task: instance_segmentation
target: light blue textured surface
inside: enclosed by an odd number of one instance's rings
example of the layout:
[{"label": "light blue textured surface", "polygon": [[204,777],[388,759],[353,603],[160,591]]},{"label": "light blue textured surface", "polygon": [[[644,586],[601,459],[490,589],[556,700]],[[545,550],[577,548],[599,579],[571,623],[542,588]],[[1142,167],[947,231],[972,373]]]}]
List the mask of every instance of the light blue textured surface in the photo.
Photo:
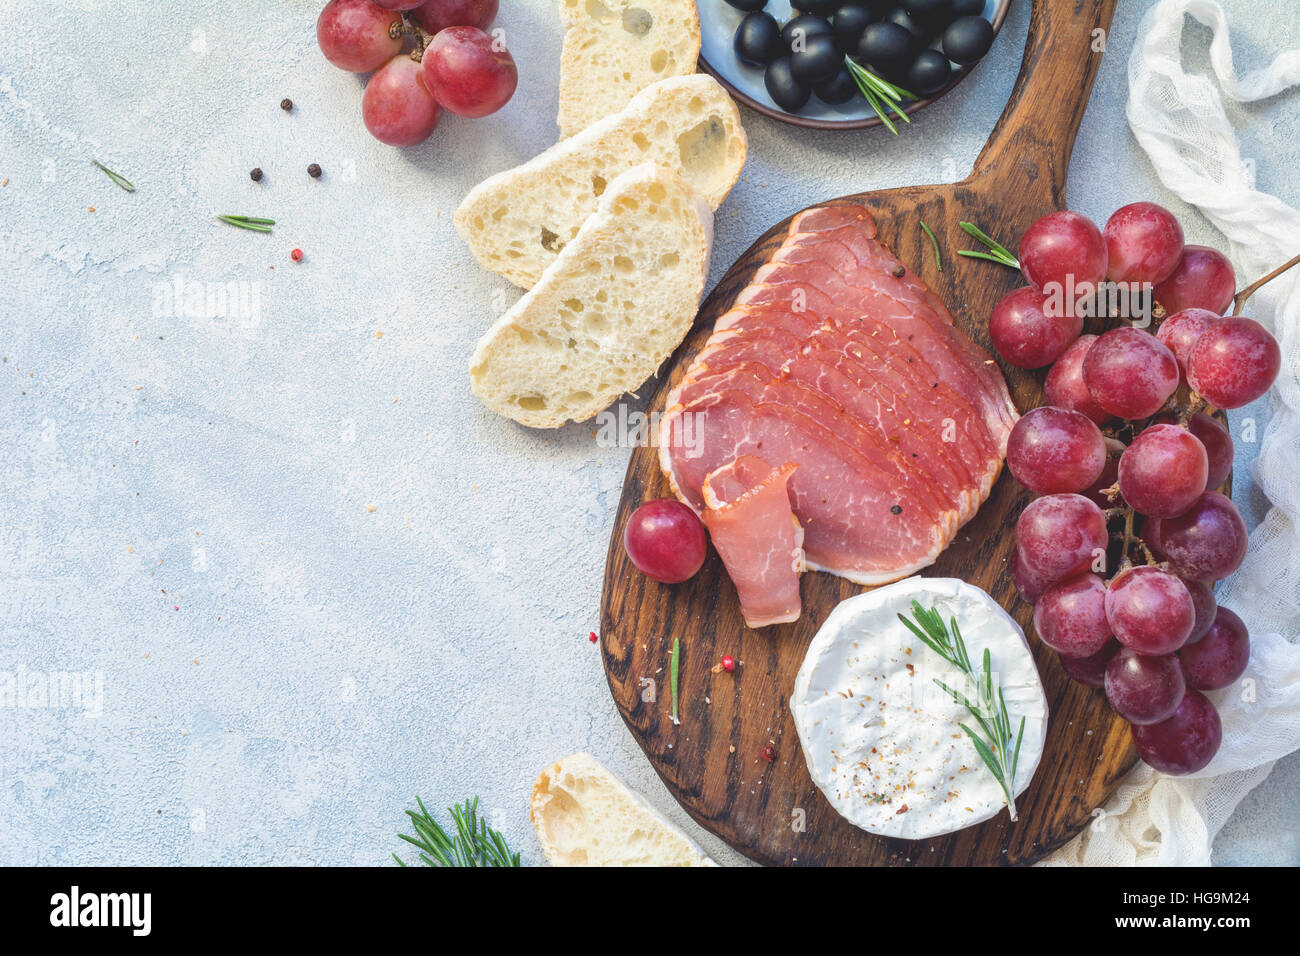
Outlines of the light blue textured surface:
[{"label": "light blue textured surface", "polygon": [[[593,751],[727,863],[741,858],[686,821],[618,720],[592,643],[603,560],[628,451],[596,447],[589,426],[532,434],[484,412],[467,390],[465,364],[479,333],[517,294],[474,265],[451,229],[450,214],[470,185],[552,143],[560,28],[548,0],[507,0],[500,19],[521,69],[521,90],[501,114],[477,122],[448,117],[427,145],[400,152],[370,140],[358,116],[363,81],[326,65],[313,40],[318,1],[265,4],[9,1],[0,13],[0,356],[0,673],[25,680],[59,671],[102,675],[102,704],[24,700],[0,709],[0,863],[385,863],[414,793],[439,808],[475,792],[528,863],[541,859],[526,813],[527,792],[538,770],[577,748]],[[751,163],[718,217],[713,279],[770,223],[816,200],[865,188],[957,179],[968,169],[1008,96],[1027,27],[1027,4],[1018,1],[992,54],[971,79],[894,139],[885,130],[817,134],[746,114]],[[1123,122],[1126,61],[1143,3],[1124,0],[1071,168],[1071,204],[1098,219],[1139,197],[1171,203],[1193,241],[1215,243],[1208,225],[1157,185]],[[1294,755],[1244,804],[1215,847],[1222,863],[1298,862],[1300,760]],[[1263,188],[1300,204],[1300,135],[1294,95],[1234,111]],[[1232,0],[1240,63],[1297,42],[1296,24],[1264,0]],[[167,293],[179,281],[212,293],[234,281],[248,309],[177,303]],[[215,224],[216,212],[272,216],[279,223],[270,237]],[[1251,446],[1240,448],[1238,500],[1259,511],[1247,478]],[[135,181],[128,196],[89,164],[93,156]]]}]

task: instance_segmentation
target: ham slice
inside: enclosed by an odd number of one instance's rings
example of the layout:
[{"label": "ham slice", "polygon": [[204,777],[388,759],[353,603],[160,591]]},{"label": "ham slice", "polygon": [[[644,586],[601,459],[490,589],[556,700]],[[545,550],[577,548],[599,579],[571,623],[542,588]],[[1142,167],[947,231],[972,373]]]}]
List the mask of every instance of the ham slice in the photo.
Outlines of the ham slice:
[{"label": "ham slice", "polygon": [[799,465],[790,461],[775,470],[757,456],[743,455],[708,474],[702,485],[705,506],[702,516],[712,541],[736,587],[747,626],[754,628],[797,620],[801,612],[799,574],[804,568],[802,544],[804,533],[790,506],[788,481]]},{"label": "ham slice", "polygon": [[[957,328],[943,303],[878,240],[874,221],[862,207],[848,204],[812,209],[794,218],[784,241],[716,325],[712,336],[669,396],[661,423],[660,462],[678,496],[698,512],[709,515],[708,489],[754,488],[774,472],[754,473],[768,462],[786,462],[790,506],[801,528],[807,567],[831,572],[863,584],[883,584],[930,565],[987,498],[1002,467],[1009,434],[1018,417],[997,364]],[[755,523],[742,535],[734,528],[742,513],[736,509],[724,532],[753,552],[723,559],[743,598],[761,591],[762,541],[769,525],[785,531],[766,509],[742,517]],[[696,440],[689,448],[673,440],[686,419]]]}]

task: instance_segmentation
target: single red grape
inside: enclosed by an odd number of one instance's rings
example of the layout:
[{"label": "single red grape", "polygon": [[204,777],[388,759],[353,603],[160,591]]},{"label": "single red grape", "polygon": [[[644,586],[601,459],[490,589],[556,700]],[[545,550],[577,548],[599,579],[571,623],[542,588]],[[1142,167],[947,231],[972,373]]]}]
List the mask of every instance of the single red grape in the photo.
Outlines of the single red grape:
[{"label": "single red grape", "polygon": [[[317,37],[319,47],[329,62],[340,68],[354,72],[369,72],[377,69],[397,55],[402,45],[402,19],[400,13],[377,6],[369,0],[329,0],[317,19]],[[394,25],[399,29],[395,38],[390,32]]]},{"label": "single red grape", "polygon": [[1220,607],[1208,632],[1198,642],[1185,646],[1179,653],[1187,686],[1200,691],[1224,689],[1237,681],[1244,673],[1249,663],[1250,647],[1248,631],[1239,617],[1229,609]]},{"label": "single red grape", "polygon": [[1083,377],[1093,400],[1111,414],[1128,419],[1143,419],[1155,414],[1175,391],[1179,381],[1178,365],[1170,349],[1147,332],[1128,325],[1106,331],[1089,349],[1083,361]]},{"label": "single red grape", "polygon": [[1039,494],[1050,494],[1081,491],[1093,483],[1102,472],[1106,459],[1106,447],[1100,431],[1095,423],[1080,413],[1052,406],[1041,406],[1026,413],[1012,429],[1007,446],[1007,463],[1013,475],[1026,487]]},{"label": "single red grape", "polygon": [[437,125],[441,111],[437,102],[424,84],[421,65],[406,55],[397,55],[373,75],[365,88],[362,99],[362,118],[369,132],[379,141],[392,146],[412,146],[424,141]]},{"label": "single red grape", "polygon": [[1081,336],[1062,353],[1047,374],[1044,385],[1044,391],[1048,404],[1079,412],[1100,425],[1110,420],[1113,416],[1093,400],[1083,377],[1083,363],[1092,344],[1097,341],[1098,336],[1089,334]]},{"label": "single red grape", "polygon": [[1039,580],[1051,584],[1064,578],[1088,571],[1099,558],[1103,560],[1109,540],[1105,516],[1095,503],[1077,494],[1055,494],[1033,500],[1022,512],[1016,526],[1017,552],[1026,572],[1031,572]]},{"label": "single red grape", "polygon": [[1230,498],[1214,491],[1207,491],[1186,513],[1173,518],[1159,519],[1156,534],[1163,555],[1181,576],[1203,581],[1219,580],[1233,573],[1241,565],[1246,553],[1248,538],[1244,521]]},{"label": "single red grape", "polygon": [[1188,420],[1188,428],[1201,442],[1207,453],[1208,463],[1207,488],[1213,490],[1219,488],[1227,480],[1232,469],[1234,453],[1233,442],[1226,428],[1211,416],[1197,412]]},{"label": "single red grape", "polygon": [[1192,349],[1202,333],[1213,323],[1222,317],[1208,310],[1192,308],[1184,310],[1169,316],[1162,321],[1156,333],[1157,339],[1166,345],[1174,355],[1184,379],[1186,378],[1186,363]]},{"label": "single red grape", "polygon": [[1208,632],[1214,621],[1218,609],[1212,584],[1187,578],[1180,578],[1191,596],[1195,613],[1195,618],[1192,630],[1187,639],[1185,647],[1202,639]]},{"label": "single red grape", "polygon": [[[1079,213],[1067,210],[1049,213],[1036,221],[1023,233],[1018,252],[1022,272],[1029,283],[1040,291],[1049,294],[1057,291],[1063,298],[1076,299],[1078,295],[1091,293],[1107,273],[1107,249],[1101,232],[1091,220]],[[1075,290],[1075,296],[1065,294],[1071,289]]]},{"label": "single red grape", "polygon": [[1085,573],[1060,581],[1047,590],[1036,603],[1033,618],[1034,627],[1042,641],[1063,656],[1086,657],[1099,653],[1113,638],[1105,611],[1106,587],[1097,574]]},{"label": "single red grape", "polygon": [[515,62],[504,45],[478,28],[469,26],[453,26],[440,31],[427,47],[423,57],[423,74],[426,85],[443,107],[460,116],[476,118],[488,115],[498,110],[512,97],[517,85],[518,75]]},{"label": "single red grape", "polygon": [[1107,249],[1109,278],[1119,283],[1133,284],[1158,283],[1170,277],[1183,255],[1184,241],[1182,229],[1175,216],[1159,205],[1148,202],[1137,202],[1121,207],[1111,216],[1103,231]]},{"label": "single red grape", "polygon": [[1259,322],[1243,317],[1222,318],[1206,329],[1198,339],[1188,358],[1187,379],[1193,389],[1213,405],[1225,409],[1239,408],[1262,396],[1277,378],[1281,363],[1280,347],[1274,338]]},{"label": "single red grape", "polygon": [[1222,736],[1221,722],[1217,711],[1206,696],[1195,690],[1189,690],[1172,716],[1158,723],[1132,727],[1133,740],[1139,756],[1156,771],[1172,775],[1184,775],[1197,772],[1208,765],[1220,747]]},{"label": "single red grape", "polygon": [[678,583],[689,579],[699,571],[706,557],[707,537],[704,525],[692,510],[676,499],[664,498],[648,502],[637,508],[629,519],[624,531],[624,549],[634,565],[647,576],[664,583]]},{"label": "single red grape", "polygon": [[1106,668],[1110,661],[1121,649],[1121,645],[1112,638],[1100,651],[1087,657],[1077,657],[1059,656],[1058,659],[1062,667],[1071,678],[1077,682],[1093,688],[1103,688]]},{"label": "single red grape", "polygon": [[1208,473],[1208,459],[1205,447],[1190,431],[1174,424],[1153,424],[1137,435],[1120,457],[1118,472],[1120,491],[1126,503],[1141,514],[1159,517],[1173,517],[1189,509],[1205,491]]},{"label": "single red grape", "polygon": [[1173,273],[1155,286],[1153,293],[1155,300],[1170,314],[1192,308],[1202,308],[1221,315],[1227,310],[1235,295],[1236,281],[1232,265],[1227,258],[1215,249],[1199,245],[1187,245]]},{"label": "single red grape", "polygon": [[470,26],[486,31],[498,14],[499,0],[426,0],[415,9],[413,15],[418,24],[427,32],[435,35],[447,27],[456,26]]},{"label": "single red grape", "polygon": [[1172,653],[1185,644],[1195,623],[1195,609],[1191,596],[1182,580],[1173,574],[1153,566],[1135,566],[1120,572],[1110,583],[1105,596],[1106,617],[1114,636],[1123,644],[1142,654],[1157,655]]},{"label": "single red grape", "polygon": [[995,348],[1008,363],[1021,368],[1037,368],[1053,363],[1078,336],[1083,326],[1083,318],[1079,310],[1071,308],[1066,315],[1050,315],[1046,297],[1032,286],[1024,286],[1011,292],[996,304],[989,320],[989,334]]},{"label": "single red grape", "polygon": [[1124,646],[1108,663],[1104,677],[1104,688],[1111,707],[1122,717],[1135,725],[1146,725],[1160,722],[1174,714],[1186,694],[1186,684],[1178,658],[1174,654],[1144,655]]}]

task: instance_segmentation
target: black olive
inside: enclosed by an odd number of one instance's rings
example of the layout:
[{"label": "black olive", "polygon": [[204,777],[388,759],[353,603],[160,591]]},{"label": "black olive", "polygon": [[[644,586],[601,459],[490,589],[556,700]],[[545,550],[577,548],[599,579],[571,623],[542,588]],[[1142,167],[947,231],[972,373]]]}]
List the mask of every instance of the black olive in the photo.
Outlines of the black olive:
[{"label": "black olive", "polygon": [[887,13],[883,19],[887,23],[892,23],[904,29],[912,36],[913,48],[918,50],[922,48],[929,42],[930,34],[922,22],[910,16],[904,8],[898,7]]},{"label": "black olive", "polygon": [[951,0],[952,13],[954,18],[965,16],[982,15],[985,8],[985,0]]},{"label": "black olive", "polygon": [[831,79],[843,66],[843,56],[833,36],[817,36],[808,39],[802,51],[791,54],[791,68],[795,77],[805,84],[811,85]]},{"label": "black olive", "polygon": [[868,7],[858,2],[841,5],[835,12],[832,19],[835,35],[843,52],[855,53],[862,35],[868,25],[876,18]]},{"label": "black olive", "polygon": [[890,74],[896,74],[906,69],[910,64],[914,55],[913,37],[902,27],[894,23],[878,22],[869,25],[864,32],[858,48],[860,58],[877,69]]},{"label": "black olive", "polygon": [[766,5],[767,0],[726,0],[727,3],[737,9],[747,12],[754,12],[762,10]]},{"label": "black olive", "polygon": [[846,69],[841,69],[832,79],[825,81],[814,86],[814,91],[817,97],[824,102],[831,105],[837,105],[847,102],[860,92],[855,81]]},{"label": "black olive", "polygon": [[780,33],[780,28],[775,19],[768,13],[760,11],[747,14],[741,21],[736,31],[734,42],[734,47],[737,57],[743,62],[753,66],[764,66],[785,52]]},{"label": "black olive", "polygon": [[765,87],[775,103],[788,112],[797,112],[805,106],[811,94],[810,88],[795,78],[791,70],[791,57],[783,56],[770,63],[767,67],[764,78]]},{"label": "black olive", "polygon": [[829,18],[839,4],[839,0],[794,0],[792,6],[803,13],[815,15],[824,18]]},{"label": "black olive", "polygon": [[784,25],[781,32],[781,36],[786,48],[791,52],[795,52],[796,48],[802,48],[812,36],[829,35],[834,33],[830,24],[826,19],[808,14],[804,14],[793,18]]},{"label": "black olive", "polygon": [[927,49],[920,52],[906,74],[906,88],[919,96],[930,96],[945,87],[951,78],[951,66],[946,56],[936,50]]},{"label": "black olive", "polygon": [[968,16],[957,19],[945,29],[942,38],[942,48],[945,55],[952,61],[962,65],[970,65],[979,61],[988,51],[994,38],[992,25],[981,17]]},{"label": "black olive", "polygon": [[[904,9],[918,26],[923,30],[927,37],[933,37],[938,34],[959,15],[953,11],[953,0],[902,0]],[[983,0],[979,0],[981,11],[983,6]]]},{"label": "black olive", "polygon": [[950,10],[952,5],[952,0],[902,0],[902,6],[912,17],[926,18],[940,16]]}]

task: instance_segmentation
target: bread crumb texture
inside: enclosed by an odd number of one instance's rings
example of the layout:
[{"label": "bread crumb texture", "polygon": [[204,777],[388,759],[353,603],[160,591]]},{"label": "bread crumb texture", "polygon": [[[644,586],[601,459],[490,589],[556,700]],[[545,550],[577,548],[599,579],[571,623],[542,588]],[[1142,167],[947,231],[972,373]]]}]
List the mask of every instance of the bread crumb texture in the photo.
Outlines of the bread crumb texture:
[{"label": "bread crumb texture", "polygon": [[577,753],[560,761],[543,771],[535,782],[530,803],[530,815],[549,862],[556,866],[716,866],[691,839],[589,754]]},{"label": "bread crumb texture", "polygon": [[712,236],[712,212],[685,182],[666,167],[646,164],[622,174],[609,185],[597,210],[543,276],[481,339],[470,362],[471,388],[491,410],[533,427],[557,427],[568,421],[585,421],[648,379],[669,356],[690,330],[706,280]]},{"label": "bread crumb texture", "polygon": [[648,161],[671,169],[705,199],[713,211],[719,207],[739,177],[748,148],[736,104],[717,81],[705,74],[663,80],[642,91],[623,109],[550,148],[524,164],[488,178],[469,193],[455,214],[454,224],[481,266],[526,289],[531,289],[593,213],[613,180],[621,173]]},{"label": "bread crumb texture", "polygon": [[661,79],[690,75],[696,72],[701,43],[700,21],[694,0],[560,0],[559,11],[566,30],[562,47],[558,123],[562,137],[571,136],[597,120],[622,109],[640,90]]}]

